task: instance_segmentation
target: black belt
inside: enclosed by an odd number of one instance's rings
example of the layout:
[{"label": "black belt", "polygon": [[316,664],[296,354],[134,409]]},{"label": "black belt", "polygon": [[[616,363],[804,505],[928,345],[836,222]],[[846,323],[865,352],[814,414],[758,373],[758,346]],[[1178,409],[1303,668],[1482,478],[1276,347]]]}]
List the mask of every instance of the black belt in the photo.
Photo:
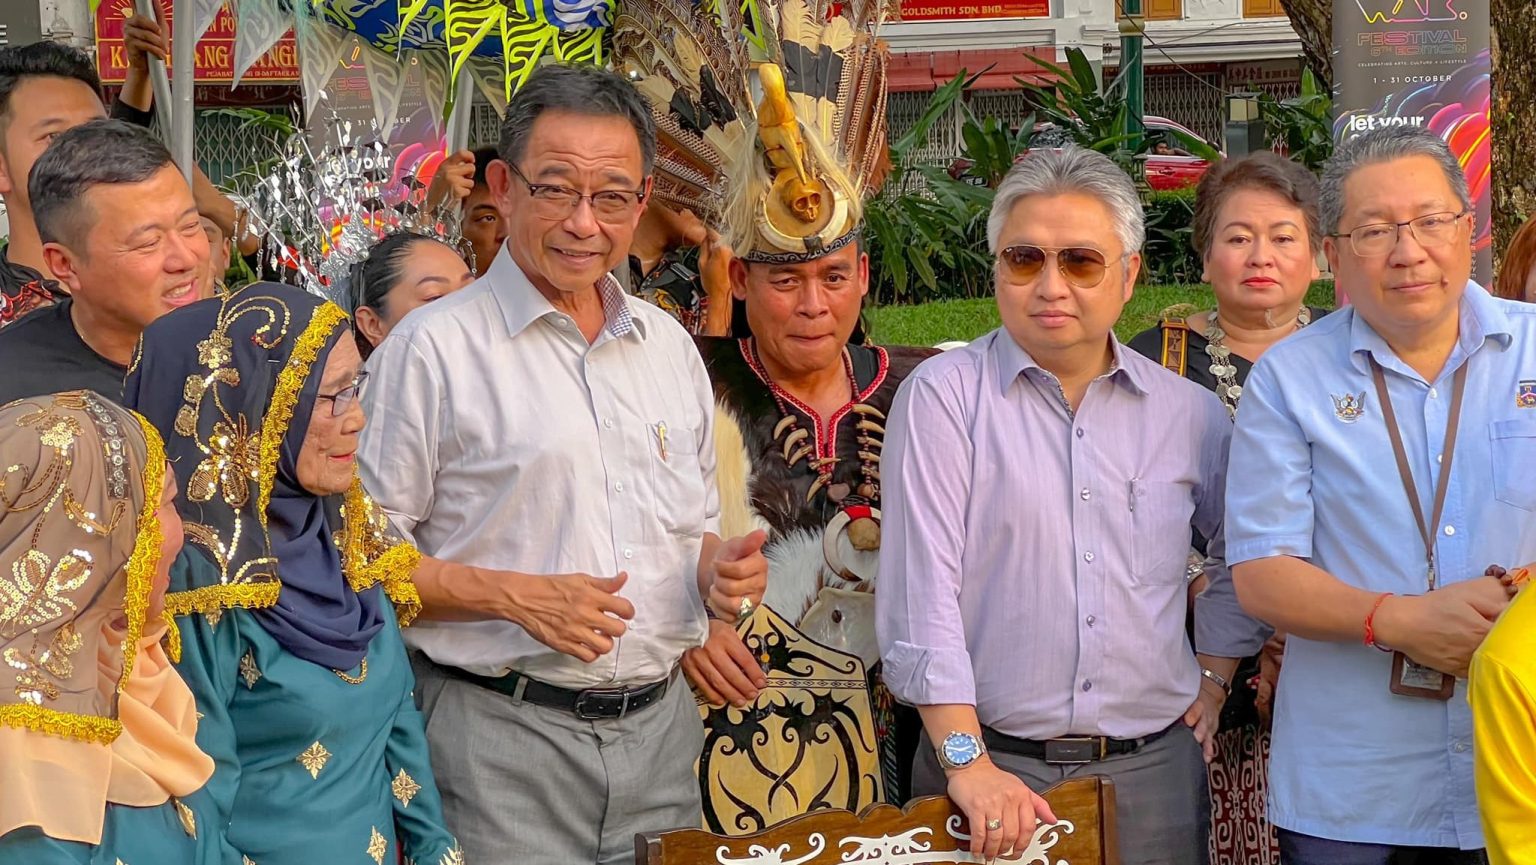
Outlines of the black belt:
[{"label": "black belt", "polygon": [[1029,740],[1010,736],[989,728],[983,728],[983,738],[988,749],[1042,760],[1051,764],[1084,764],[1104,760],[1111,756],[1130,754],[1163,737],[1180,722],[1176,722],[1163,730],[1136,739],[1118,739],[1101,736],[1064,737],[1050,740]]},{"label": "black belt", "polygon": [[568,712],[583,720],[607,720],[623,718],[657,704],[667,692],[670,678],[656,682],[629,688],[595,688],[580,690],[567,689],[544,683],[515,672],[499,677],[482,676],[453,666],[438,664],[439,668],[451,676],[522,700],[532,704]]}]

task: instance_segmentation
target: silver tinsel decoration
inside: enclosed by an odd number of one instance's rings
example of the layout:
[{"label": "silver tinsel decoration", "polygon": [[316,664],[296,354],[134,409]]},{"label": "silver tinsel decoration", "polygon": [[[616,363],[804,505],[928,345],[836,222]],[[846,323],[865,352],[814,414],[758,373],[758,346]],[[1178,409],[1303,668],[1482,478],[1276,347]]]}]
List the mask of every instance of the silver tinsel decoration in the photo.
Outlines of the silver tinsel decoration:
[{"label": "silver tinsel decoration", "polygon": [[292,283],[352,311],[347,275],[354,264],[364,259],[374,244],[387,235],[407,230],[438,239],[456,248],[462,247],[457,202],[451,199],[429,213],[412,201],[422,186],[413,176],[393,184],[394,159],[375,120],[363,128],[332,113],[324,121],[324,145],[318,153],[312,149],[309,131],[298,131],[284,144],[283,155],[245,196],[235,196],[236,205],[247,215],[247,231],[262,240],[262,260]]}]

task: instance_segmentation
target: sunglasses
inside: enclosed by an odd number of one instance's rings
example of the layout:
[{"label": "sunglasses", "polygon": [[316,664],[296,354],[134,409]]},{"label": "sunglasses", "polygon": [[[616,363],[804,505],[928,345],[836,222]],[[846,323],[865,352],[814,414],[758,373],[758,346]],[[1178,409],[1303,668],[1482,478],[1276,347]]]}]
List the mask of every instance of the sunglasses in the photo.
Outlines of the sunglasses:
[{"label": "sunglasses", "polygon": [[1041,274],[1049,258],[1055,258],[1057,268],[1067,283],[1079,288],[1093,288],[1103,283],[1109,264],[1101,251],[1088,247],[1043,247],[1032,245],[1015,245],[1003,249],[999,255],[999,262],[1006,278],[1015,284],[1026,285],[1034,282]]}]

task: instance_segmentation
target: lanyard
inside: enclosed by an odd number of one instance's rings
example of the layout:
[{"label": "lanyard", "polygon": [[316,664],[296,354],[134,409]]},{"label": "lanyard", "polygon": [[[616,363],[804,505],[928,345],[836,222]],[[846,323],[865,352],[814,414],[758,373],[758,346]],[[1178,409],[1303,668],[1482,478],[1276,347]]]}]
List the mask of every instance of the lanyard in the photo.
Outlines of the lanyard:
[{"label": "lanyard", "polygon": [[1372,356],[1370,361],[1375,386],[1395,455],[1399,475],[1417,523],[1425,551],[1429,591],[1435,590],[1437,582],[1434,551],[1433,526],[1438,528],[1442,516],[1451,472],[1469,363],[1464,362],[1454,375],[1451,407],[1442,450],[1441,470],[1436,487],[1431,521],[1426,521],[1382,369]]}]

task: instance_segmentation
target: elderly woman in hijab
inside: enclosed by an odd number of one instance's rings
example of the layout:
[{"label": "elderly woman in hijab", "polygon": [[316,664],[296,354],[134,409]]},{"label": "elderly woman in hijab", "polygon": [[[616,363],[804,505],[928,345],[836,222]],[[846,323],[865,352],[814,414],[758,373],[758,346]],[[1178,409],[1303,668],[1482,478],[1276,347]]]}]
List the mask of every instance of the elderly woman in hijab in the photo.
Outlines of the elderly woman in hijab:
[{"label": "elderly woman in hijab", "polygon": [[192,686],[204,718],[198,741],[221,763],[209,785],[228,843],[259,865],[395,862],[402,857],[424,865],[447,865],[463,861],[456,842],[445,826],[399,628],[420,607],[410,577],[421,556],[393,536],[359,483],[353,456],[365,418],[357,398],[367,377],[343,310],[301,290],[273,284],[258,284],[166,315],[145,331],[125,386],[125,399],[160,429],[185,496],[179,503],[190,547],[172,570],[167,608],[176,618],[184,654],[179,668]]},{"label": "elderly woman in hijab", "polygon": [[208,829],[201,790],[215,767],[195,744],[197,718],[192,693],[173,670],[159,641],[168,630],[162,612],[169,568],[182,543],[181,523],[172,503],[176,490],[157,433],[133,413],[82,390],[14,402],[0,408],[0,648],[0,842],[0,861],[11,863],[118,863],[174,865],[220,861],[220,838]]}]

